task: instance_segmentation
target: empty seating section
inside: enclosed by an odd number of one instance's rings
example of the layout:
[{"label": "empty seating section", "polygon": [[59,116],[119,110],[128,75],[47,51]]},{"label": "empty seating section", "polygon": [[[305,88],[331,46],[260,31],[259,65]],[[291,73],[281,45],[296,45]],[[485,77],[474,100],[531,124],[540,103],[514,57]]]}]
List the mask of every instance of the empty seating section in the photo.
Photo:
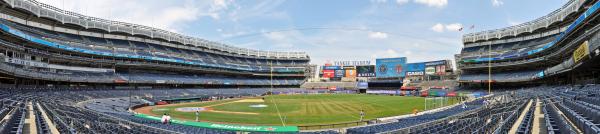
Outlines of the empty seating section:
[{"label": "empty seating section", "polygon": [[522,134],[527,134],[531,133],[533,124],[533,116],[535,108],[536,103],[532,103],[532,105],[528,111],[527,112],[519,126],[518,129],[517,133]]},{"label": "empty seating section", "polygon": [[[506,92],[497,92],[492,96],[466,103],[469,110],[461,110],[462,106],[456,106],[449,109],[433,113],[413,116],[401,119],[395,122],[378,124],[347,129],[347,133],[351,134],[368,133],[507,133],[513,129],[515,133],[525,134],[532,133],[534,129],[539,130],[536,132],[546,132],[552,134],[589,133],[600,133],[600,110],[599,104],[600,85],[586,85],[584,86],[546,86],[523,88],[521,90]],[[541,101],[541,111],[544,116],[542,122],[534,122],[535,106],[537,105],[536,100]],[[487,105],[478,104],[474,105],[468,103],[477,103],[486,99]],[[534,128],[534,123],[545,124],[539,128]],[[433,118],[428,121],[427,118]]]},{"label": "empty seating section", "polygon": [[572,100],[567,99],[562,103],[564,104],[559,104],[559,107],[567,116],[572,121],[579,127],[577,128],[582,128],[583,133],[600,133],[600,129],[598,126],[600,119],[600,111],[596,110],[593,109],[577,103]]},{"label": "empty seating section", "polygon": [[[578,87],[563,87],[555,89],[552,95],[549,95],[549,98],[547,102],[549,104],[546,109],[552,120],[546,120],[550,123],[548,127],[553,132],[557,132],[564,133],[564,131],[575,131],[572,129],[577,129],[577,131],[584,133],[600,133],[600,111],[598,108],[599,103],[588,103],[591,102],[600,95],[600,85],[587,85],[580,88]],[[561,111],[565,118],[565,120],[555,113],[557,111]],[[563,122],[570,122],[572,128],[565,126]]]},{"label": "empty seating section", "polygon": [[[525,71],[513,72],[505,71],[507,72],[496,73],[492,74],[492,75],[491,79],[495,81],[506,82],[524,81],[528,81],[533,79],[537,76],[539,72],[542,72],[539,70],[533,70],[529,71]],[[464,74],[460,76],[459,80],[464,81],[481,81],[490,79],[488,73],[481,73],[477,74]]]},{"label": "empty seating section", "polygon": [[[271,67],[272,65],[285,67],[302,66],[307,64],[309,60],[303,59],[269,59],[268,62],[258,62],[265,59],[257,59],[260,57],[252,57],[241,55],[235,55],[223,52],[218,52],[206,49],[201,49],[189,50],[149,43],[116,39],[76,35],[65,33],[59,33],[43,29],[30,27],[1,19],[0,23],[28,35],[52,42],[58,43],[72,47],[82,49],[99,52],[105,54],[114,54],[115,58],[121,58],[125,57],[132,58],[138,57],[137,60],[141,59],[153,59],[160,58],[160,61],[176,62],[182,64],[186,61],[194,62],[194,65],[232,69],[237,69],[245,72],[247,68],[254,69],[249,71],[266,72],[264,69]],[[140,57],[138,56],[147,56],[145,57]]]},{"label": "empty seating section", "polygon": [[[236,134],[234,131],[204,128],[173,124],[166,125],[159,122],[133,116],[127,109],[131,106],[128,95],[136,96],[131,101],[132,106],[146,103],[152,101],[159,101],[163,99],[179,98],[190,97],[188,98],[198,97],[221,96],[220,98],[236,97],[243,96],[257,96],[265,93],[271,91],[276,94],[290,92],[303,93],[327,91],[325,90],[310,90],[290,88],[288,89],[269,89],[265,88],[247,89],[161,89],[139,90],[105,90],[83,89],[73,89],[67,90],[20,87],[22,88],[4,88],[0,89],[0,97],[4,97],[0,104],[0,115],[5,116],[10,116],[10,120],[0,124],[0,133],[23,133],[24,123],[26,112],[24,102],[31,101],[35,104],[39,104],[56,127],[60,133],[120,133],[151,134],[174,133],[182,133],[193,134],[197,133],[218,134]],[[41,114],[40,109],[34,106],[34,111],[36,115],[35,121],[37,125],[37,129],[39,133],[49,133],[49,127]],[[331,131],[319,131],[315,132],[307,132],[304,134],[336,134],[339,132]],[[81,106],[76,103],[84,102]]]},{"label": "empty seating section", "polygon": [[[0,118],[9,119],[0,123],[0,133],[21,133],[28,126],[24,123],[25,115],[29,114],[25,104],[31,102],[36,105],[33,110],[38,133],[50,133],[49,122],[61,133],[147,133],[151,134],[160,133],[208,133],[231,134],[237,133],[232,131],[187,126],[175,124],[166,125],[156,121],[136,117],[127,109],[131,106],[175,98],[224,98],[246,96],[259,96],[269,91],[275,94],[292,92],[303,93],[326,92],[326,90],[311,90],[291,88],[287,89],[254,88],[246,89],[140,89],[136,90],[124,89],[117,90],[76,89],[48,89],[25,86],[18,88],[1,88],[0,93]],[[531,133],[535,129],[543,129],[549,134],[581,133],[599,133],[600,115],[598,95],[600,95],[600,85],[586,85],[584,86],[548,86],[534,87],[495,93],[481,98],[473,99],[469,101],[432,112],[401,118],[396,121],[351,128],[342,131],[350,134],[377,133],[507,133],[515,128],[517,133]],[[542,115],[544,119],[540,122],[534,122],[534,110],[536,106],[536,100],[540,102]],[[326,131],[300,132],[306,134],[335,134],[339,131],[327,130]],[[544,123],[540,128],[534,128],[534,123]],[[50,120],[44,120],[46,115]],[[45,115],[41,115],[43,110]]]},{"label": "empty seating section", "polygon": [[19,134],[23,133],[25,118],[27,112],[25,109],[25,105],[22,103],[12,103],[8,105],[4,104],[5,102],[4,100],[3,102],[4,108],[10,109],[10,111],[4,115],[4,117],[8,116],[8,120],[1,122],[0,127],[0,133],[7,134]]},{"label": "empty seating section", "polygon": [[[492,53],[499,53],[502,55],[509,55],[505,53],[513,53],[511,54],[518,53],[526,52],[532,50],[533,50],[549,43],[555,39],[555,35],[524,41],[507,43],[495,44],[492,45]],[[462,56],[473,57],[473,59],[475,59],[481,57],[487,57],[489,53],[489,48],[488,44],[483,46],[467,47],[462,50],[461,54]]]},{"label": "empty seating section", "polygon": [[[516,98],[511,98],[507,100],[496,101],[491,104],[483,106],[479,109],[454,116],[435,121],[396,131],[396,132],[407,133],[491,133],[496,131],[503,132],[507,132],[509,127],[514,121],[521,109],[524,108],[527,101],[521,97]],[[486,101],[494,101],[490,99]]]},{"label": "empty seating section", "polygon": [[567,119],[562,116],[557,112],[559,111],[554,103],[549,100],[545,100],[544,103],[543,109],[545,121],[547,129],[548,134],[569,134],[567,133],[575,132],[575,129],[571,126],[568,123]]},{"label": "empty seating section", "polygon": [[351,134],[370,133],[377,133],[390,131],[402,129],[407,127],[416,125],[428,122],[458,114],[459,113],[475,109],[481,106],[482,100],[477,100],[475,101],[466,103],[467,108],[463,108],[460,106],[455,106],[451,108],[441,111],[429,114],[425,114],[401,119],[395,122],[380,124],[373,125],[362,127],[352,128],[347,130],[347,133]]},{"label": "empty seating section", "polygon": [[75,71],[62,70],[48,71],[43,69],[29,68],[24,68],[22,65],[6,63],[0,63],[0,68],[11,71],[17,75],[23,75],[26,77],[32,77],[51,80],[60,81],[83,82],[106,83],[112,83],[116,80],[123,80],[135,83],[153,83],[176,84],[197,84],[220,85],[276,85],[300,85],[305,81],[301,77],[293,78],[275,78],[271,81],[270,77],[258,77],[254,78],[240,77],[229,77],[218,75],[204,75],[182,74],[163,72],[132,73],[122,72],[97,72]]},{"label": "empty seating section", "polygon": [[38,108],[39,107],[33,106],[36,118],[35,120],[37,128],[37,132],[40,134],[47,134],[51,133],[47,122],[43,118],[42,114]]}]

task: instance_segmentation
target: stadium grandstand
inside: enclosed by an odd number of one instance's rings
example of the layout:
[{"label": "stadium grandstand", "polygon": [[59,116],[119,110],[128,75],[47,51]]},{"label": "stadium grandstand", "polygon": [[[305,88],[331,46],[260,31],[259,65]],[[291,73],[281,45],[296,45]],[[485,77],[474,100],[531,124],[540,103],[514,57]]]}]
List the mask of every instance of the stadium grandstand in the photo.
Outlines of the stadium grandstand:
[{"label": "stadium grandstand", "polygon": [[[383,58],[361,61],[338,61],[317,66],[306,52],[265,51],[254,48],[244,48],[152,27],[88,16],[34,0],[0,0],[0,134],[239,134],[297,133],[302,134],[486,134],[568,134],[573,133],[600,134],[600,24],[600,0],[568,0],[561,8],[532,21],[504,28],[466,34],[462,36],[463,49],[451,59],[407,63],[409,57]],[[376,38],[385,38],[380,32]]]},{"label": "stadium grandstand", "polygon": [[[559,82],[565,84],[572,84],[576,83],[581,84],[597,82],[598,72],[593,69],[579,69],[575,70],[575,68],[588,68],[594,65],[594,59],[590,58],[597,55],[596,49],[598,48],[596,30],[598,29],[596,18],[596,9],[594,1],[578,0],[572,0],[567,3],[561,8],[541,18],[522,24],[505,28],[468,34],[463,37],[464,47],[460,54],[456,55],[456,60],[461,73],[459,80],[464,84],[477,85],[481,86],[482,83],[493,83],[492,85],[502,86],[501,82],[510,85],[525,83],[534,83]],[[490,73],[492,77],[488,77]]]},{"label": "stadium grandstand", "polygon": [[290,86],[299,85],[303,82],[305,67],[310,60],[304,52],[282,52],[262,51],[236,47],[182,35],[154,28],[133,24],[112,21],[86,16],[72,12],[67,12],[38,2],[17,0],[15,1],[3,1],[5,5],[13,8],[2,11],[0,25],[3,34],[1,51],[3,76],[12,79],[3,79],[3,83],[12,83],[18,85],[68,85],[72,83],[76,85],[103,86],[109,87],[125,84],[179,86],[199,85],[210,86],[246,86],[251,87],[270,86],[272,79],[275,86]]}]

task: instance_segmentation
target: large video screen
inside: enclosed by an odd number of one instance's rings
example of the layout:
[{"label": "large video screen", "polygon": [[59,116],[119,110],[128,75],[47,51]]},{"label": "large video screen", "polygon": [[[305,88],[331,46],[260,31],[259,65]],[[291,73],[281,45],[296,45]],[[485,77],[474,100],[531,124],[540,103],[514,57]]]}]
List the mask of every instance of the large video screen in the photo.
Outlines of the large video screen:
[{"label": "large video screen", "polygon": [[406,61],[407,61],[406,57],[403,57],[399,58],[390,58],[380,59],[376,59],[376,77],[382,78],[397,77],[405,77],[405,69]]},{"label": "large video screen", "polygon": [[425,67],[425,63],[408,63],[410,64],[406,64],[405,73],[406,71],[406,76],[420,76],[424,75]]},{"label": "large video screen", "polygon": [[375,66],[373,65],[368,65],[366,66],[356,66],[357,76],[360,77],[375,77],[376,75],[375,70]]}]

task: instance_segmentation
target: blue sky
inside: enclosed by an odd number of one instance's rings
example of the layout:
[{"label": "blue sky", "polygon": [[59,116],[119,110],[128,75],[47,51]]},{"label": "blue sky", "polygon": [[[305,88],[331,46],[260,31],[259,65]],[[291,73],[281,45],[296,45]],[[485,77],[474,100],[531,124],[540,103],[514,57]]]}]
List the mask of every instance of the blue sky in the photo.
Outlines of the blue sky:
[{"label": "blue sky", "polygon": [[[262,50],[285,51],[301,51],[306,52],[311,56],[313,64],[322,64],[328,61],[347,60],[372,60],[376,58],[397,57],[407,57],[409,62],[416,62],[446,59],[454,59],[453,55],[459,53],[462,45],[461,40],[462,35],[467,33],[505,27],[529,21],[545,15],[561,7],[568,0],[238,0],[93,0],[39,0],[45,3],[69,10],[92,16],[134,23],[156,27],[210,40],[217,41],[236,46]],[[457,31],[459,27],[464,27],[464,31]],[[473,24],[475,29],[469,29]]]}]

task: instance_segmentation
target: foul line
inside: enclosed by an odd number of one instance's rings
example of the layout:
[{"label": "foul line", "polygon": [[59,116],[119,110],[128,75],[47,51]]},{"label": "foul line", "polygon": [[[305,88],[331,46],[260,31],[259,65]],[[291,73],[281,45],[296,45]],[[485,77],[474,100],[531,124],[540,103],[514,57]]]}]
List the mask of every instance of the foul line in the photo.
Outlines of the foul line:
[{"label": "foul line", "polygon": [[[271,101],[275,106],[277,112],[281,122],[283,126],[286,126],[284,121],[279,110],[276,102],[275,101],[274,97],[272,95],[270,96],[272,100]],[[271,92],[272,94],[272,89]]]}]

